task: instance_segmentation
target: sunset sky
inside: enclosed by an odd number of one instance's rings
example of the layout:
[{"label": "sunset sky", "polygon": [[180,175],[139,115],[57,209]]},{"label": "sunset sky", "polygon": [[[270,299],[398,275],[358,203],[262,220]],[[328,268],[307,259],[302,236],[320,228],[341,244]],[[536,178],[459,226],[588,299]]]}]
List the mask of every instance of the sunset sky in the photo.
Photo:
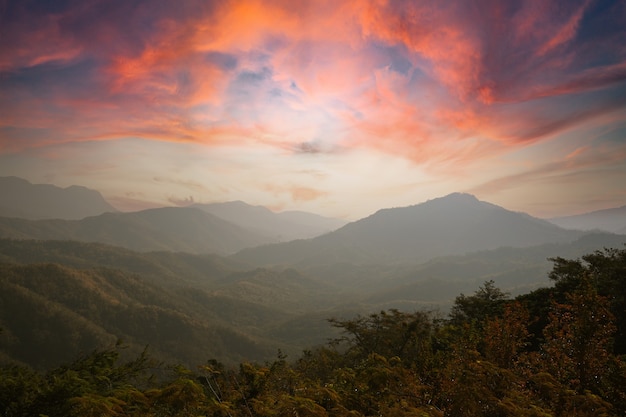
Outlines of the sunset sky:
[{"label": "sunset sky", "polygon": [[412,205],[457,191],[472,193],[482,200],[544,218],[626,205],[626,2],[590,0],[326,1],[265,0],[261,1],[0,0],[0,176],[16,175],[35,183],[51,183],[63,187],[75,184],[100,190],[110,203],[125,211],[157,206],[239,200],[277,210],[295,209],[354,220],[382,208]]}]

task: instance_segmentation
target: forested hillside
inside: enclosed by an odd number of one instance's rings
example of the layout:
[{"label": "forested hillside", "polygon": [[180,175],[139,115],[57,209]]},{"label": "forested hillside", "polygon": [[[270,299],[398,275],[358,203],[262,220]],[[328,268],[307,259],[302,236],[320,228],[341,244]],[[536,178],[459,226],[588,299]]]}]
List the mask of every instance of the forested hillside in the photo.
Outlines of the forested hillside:
[{"label": "forested hillside", "polygon": [[329,323],[342,333],[326,345],[304,351],[301,356],[292,358],[280,354],[272,361],[260,364],[244,360],[238,367],[226,366],[208,357],[193,368],[158,366],[145,351],[130,360],[120,360],[121,346],[86,354],[68,365],[40,373],[16,365],[0,368],[0,411],[5,415],[91,416],[200,415],[227,416],[529,416],[620,416],[626,413],[625,315],[626,303],[626,249],[609,249],[588,254],[580,259],[555,258],[550,276],[553,286],[512,298],[488,281],[472,294],[457,296],[450,314],[444,318],[426,311],[405,312],[389,310],[347,319],[330,318]]},{"label": "forested hillside", "polygon": [[[212,296],[199,290],[194,291],[193,298],[174,290],[154,285],[138,276],[111,269],[98,268],[79,270],[54,264],[13,265],[0,263],[0,326],[5,330],[0,339],[0,350],[12,359],[40,369],[50,368],[98,347],[111,345],[118,339],[125,340],[135,353],[150,344],[154,355],[162,359],[180,361],[189,364],[203,360],[208,355],[232,362],[247,358],[264,359],[277,349],[249,331],[245,334],[237,330],[238,326],[246,326],[246,317],[253,316],[249,307],[240,302],[241,315],[231,312],[239,320],[223,319],[224,310],[232,303],[227,299]],[[255,306],[254,314],[260,319],[275,313]]]},{"label": "forested hillside", "polygon": [[[550,257],[576,258],[599,247],[622,247],[622,236],[597,234],[586,236],[570,244],[556,244],[525,248],[507,248],[433,260],[422,264],[395,266],[362,266],[343,263],[305,268],[255,268],[240,262],[218,256],[165,252],[137,252],[102,244],[61,241],[0,240],[0,282],[3,300],[0,310],[0,325],[6,329],[0,340],[2,357],[43,369],[56,366],[83,352],[107,345],[121,337],[135,353],[150,344],[153,355],[163,360],[175,360],[189,366],[210,356],[228,364],[247,359],[270,360],[279,348],[293,357],[306,348],[319,345],[336,336],[336,330],[324,323],[328,317],[347,319],[356,315],[391,309],[403,311],[431,310],[446,314],[459,292],[470,293],[484,281],[491,280],[504,291],[518,295],[549,285]],[[49,349],[39,348],[49,342]]]},{"label": "forested hillside", "polygon": [[[107,345],[121,337],[135,352],[150,344],[153,355],[163,360],[176,360],[189,366],[205,358],[208,353],[226,363],[233,363],[244,359],[268,360],[279,349],[294,354],[310,344],[323,343],[334,334],[323,322],[330,315],[348,316],[356,312],[340,305],[346,298],[332,286],[312,279],[292,269],[251,268],[218,256],[165,252],[141,253],[107,245],[66,241],[0,240],[0,299],[0,326],[6,329],[0,340],[0,351],[4,357],[42,369],[53,367],[83,352]],[[50,349],[41,349],[48,339]]]}]

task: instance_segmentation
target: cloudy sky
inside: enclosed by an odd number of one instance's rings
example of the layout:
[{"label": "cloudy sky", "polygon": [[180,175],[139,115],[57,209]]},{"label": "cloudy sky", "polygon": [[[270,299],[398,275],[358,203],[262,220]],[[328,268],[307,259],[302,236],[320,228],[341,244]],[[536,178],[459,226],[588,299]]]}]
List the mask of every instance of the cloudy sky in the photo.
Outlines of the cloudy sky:
[{"label": "cloudy sky", "polygon": [[16,175],[35,183],[76,184],[98,189],[115,206],[126,211],[162,205],[239,200],[277,210],[296,209],[357,220],[381,208],[415,204],[456,191],[472,193],[483,200],[542,217],[577,213],[626,204],[626,2],[618,0],[461,0],[455,1],[355,0],[163,1],[115,0],[0,0],[0,176]]}]

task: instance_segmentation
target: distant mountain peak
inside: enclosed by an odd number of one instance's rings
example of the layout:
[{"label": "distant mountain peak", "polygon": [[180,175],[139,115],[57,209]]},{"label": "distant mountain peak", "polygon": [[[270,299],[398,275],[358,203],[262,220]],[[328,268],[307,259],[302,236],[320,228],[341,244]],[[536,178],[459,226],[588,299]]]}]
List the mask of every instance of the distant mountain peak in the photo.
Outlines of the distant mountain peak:
[{"label": "distant mountain peak", "polygon": [[461,192],[454,192],[440,198],[443,199],[461,199],[471,201],[479,201],[477,197],[472,194]]},{"label": "distant mountain peak", "polygon": [[288,211],[276,213],[266,207],[251,205],[242,201],[230,201],[221,203],[203,204],[195,204],[191,206],[212,214],[230,222],[261,233],[275,240],[284,241],[315,237],[339,228],[347,223],[339,219],[328,218],[311,213],[299,211]]},{"label": "distant mountain peak", "polygon": [[75,220],[108,212],[118,211],[107,202],[99,192],[82,186],[74,185],[64,188],[59,187],[52,184],[32,184],[27,180],[13,176],[8,177],[0,177],[0,194],[4,197],[0,205],[0,216],[30,219],[58,219]]},{"label": "distant mountain peak", "polygon": [[193,204],[189,207],[195,207],[213,214],[220,213],[232,213],[233,209],[239,211],[243,213],[256,212],[261,213],[261,212],[270,214],[274,212],[263,206],[252,205],[240,200],[233,200],[233,201],[210,203],[209,204],[199,203]]},{"label": "distant mountain peak", "polygon": [[454,193],[412,206],[382,209],[367,217],[348,224],[333,232],[305,242],[296,242],[287,245],[271,245],[266,247],[246,250],[240,254],[240,260],[270,264],[285,262],[308,262],[312,260],[329,264],[339,261],[366,264],[376,262],[412,262],[423,261],[434,257],[461,254],[504,247],[523,247],[551,243],[572,241],[580,235],[576,232],[568,231],[524,213],[518,213],[490,203],[478,200],[475,196],[465,193]]},{"label": "distant mountain peak", "polygon": [[582,214],[548,219],[546,219],[552,223],[564,228],[582,230],[601,230],[616,233],[624,233],[626,230],[626,206],[622,206],[613,208],[598,210]]},{"label": "distant mountain peak", "polygon": [[477,197],[473,195],[468,193],[459,192],[455,192],[444,196],[436,198],[429,200],[421,204],[436,203],[448,203],[452,202],[457,204],[460,203],[472,203],[470,204],[482,203]]}]

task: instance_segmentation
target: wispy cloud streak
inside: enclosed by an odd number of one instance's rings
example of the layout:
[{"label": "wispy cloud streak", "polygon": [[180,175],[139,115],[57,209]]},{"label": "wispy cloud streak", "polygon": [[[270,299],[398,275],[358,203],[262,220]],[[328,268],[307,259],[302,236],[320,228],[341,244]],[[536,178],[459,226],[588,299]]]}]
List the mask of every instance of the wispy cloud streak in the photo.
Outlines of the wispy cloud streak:
[{"label": "wispy cloud streak", "polygon": [[[573,129],[588,129],[607,115],[623,112],[626,87],[626,5],[623,1],[580,0],[477,1],[465,2],[379,0],[375,2],[315,0],[296,2],[284,0],[209,1],[73,0],[58,2],[9,0],[2,3],[0,17],[0,154],[70,142],[117,140],[127,138],[246,148],[253,146],[274,148],[283,157],[315,157],[359,148],[401,157],[427,170],[457,174],[475,163],[554,139]],[[305,199],[316,192],[293,191],[294,198]]]}]

